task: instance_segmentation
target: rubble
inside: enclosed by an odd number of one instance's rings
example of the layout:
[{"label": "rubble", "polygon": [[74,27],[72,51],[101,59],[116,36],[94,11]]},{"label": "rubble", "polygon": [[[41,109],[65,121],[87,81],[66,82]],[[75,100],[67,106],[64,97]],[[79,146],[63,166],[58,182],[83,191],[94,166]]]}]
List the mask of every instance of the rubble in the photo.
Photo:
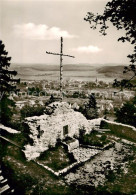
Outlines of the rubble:
[{"label": "rubble", "polygon": [[80,112],[76,112],[72,109],[71,109],[70,105],[64,102],[54,102],[47,107],[45,112],[48,113],[43,115],[39,116],[30,117],[26,118],[26,123],[29,127],[30,131],[30,137],[33,141],[33,145],[31,146],[29,145],[25,146],[25,150],[24,151],[26,156],[28,160],[34,159],[40,155],[40,153],[46,150],[51,146],[55,146],[56,143],[58,139],[59,139],[63,140],[66,136],[73,137],[74,135],[79,136],[79,129],[83,129],[87,132],[85,133],[90,133],[92,129],[89,122]]},{"label": "rubble", "polygon": [[91,156],[92,157],[99,153],[100,151],[96,149],[84,148],[81,147],[74,149],[72,152],[74,156],[75,159],[79,162],[84,162],[88,160],[88,158],[89,160]]},{"label": "rubble", "polygon": [[[79,167],[73,172],[68,173],[65,177],[65,180],[68,185],[74,183],[77,185],[85,185],[98,187],[100,185],[104,185],[105,181],[107,180],[107,176],[113,176],[110,174],[114,173],[113,174],[117,172],[120,168],[123,172],[127,173],[127,163],[122,163],[122,162],[125,158],[126,154],[133,155],[128,146],[125,146],[124,144],[116,142],[115,146],[107,150],[105,150],[100,153],[86,162],[86,163]],[[124,149],[124,154],[122,151],[123,147]],[[86,151],[85,153],[84,151],[85,155],[87,155]],[[88,154],[90,153],[88,150]],[[78,151],[77,154],[79,153]]]}]

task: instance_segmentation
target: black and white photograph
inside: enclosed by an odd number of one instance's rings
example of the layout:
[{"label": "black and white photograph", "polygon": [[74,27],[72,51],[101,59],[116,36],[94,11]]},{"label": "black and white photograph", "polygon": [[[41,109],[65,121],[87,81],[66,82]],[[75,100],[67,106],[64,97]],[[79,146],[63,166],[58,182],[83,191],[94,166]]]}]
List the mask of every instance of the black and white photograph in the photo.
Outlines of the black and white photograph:
[{"label": "black and white photograph", "polygon": [[0,0],[0,195],[136,195],[136,0]]}]

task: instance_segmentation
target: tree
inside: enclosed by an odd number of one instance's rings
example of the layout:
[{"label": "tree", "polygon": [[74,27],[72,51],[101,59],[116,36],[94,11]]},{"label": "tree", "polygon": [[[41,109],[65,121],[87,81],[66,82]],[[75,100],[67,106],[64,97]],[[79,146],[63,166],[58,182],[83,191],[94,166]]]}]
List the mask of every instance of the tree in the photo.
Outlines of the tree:
[{"label": "tree", "polygon": [[89,96],[89,100],[88,103],[83,107],[85,108],[81,108],[80,106],[79,112],[80,110],[84,116],[88,119],[91,120],[89,119],[93,119],[98,118],[98,111],[96,99],[94,94],[92,94]]},{"label": "tree", "polygon": [[10,66],[11,57],[8,57],[8,53],[5,49],[5,45],[0,40],[0,90],[1,94],[0,103],[0,122],[4,124],[7,124],[10,120],[13,114],[12,109],[15,105],[14,101],[10,99],[9,98],[10,93],[14,91],[15,93],[16,89],[16,83],[19,82],[19,79],[14,79],[13,77],[17,75],[17,72],[15,71],[8,70],[8,69]]},{"label": "tree", "polygon": [[96,29],[99,24],[100,26],[100,31],[99,31],[103,36],[107,35],[106,31],[109,27],[107,24],[108,20],[109,21],[118,29],[116,30],[125,29],[126,34],[124,35],[126,36],[119,37],[118,41],[122,41],[123,42],[128,41],[129,43],[134,45],[134,53],[132,54],[130,54],[126,57],[130,58],[130,63],[129,67],[125,67],[123,73],[125,73],[130,71],[134,74],[133,75],[127,82],[123,82],[122,81],[121,86],[126,86],[126,84],[132,80],[136,75],[136,64],[135,66],[136,60],[136,19],[135,15],[136,11],[136,1],[134,0],[112,0],[112,1],[107,3],[105,7],[104,13],[101,15],[88,12],[86,18],[83,19],[91,24],[90,28],[95,29]]},{"label": "tree", "polygon": [[116,109],[116,110],[115,114],[117,119],[115,119],[119,122],[135,126],[136,128],[136,95],[131,102],[127,101],[120,109]]}]

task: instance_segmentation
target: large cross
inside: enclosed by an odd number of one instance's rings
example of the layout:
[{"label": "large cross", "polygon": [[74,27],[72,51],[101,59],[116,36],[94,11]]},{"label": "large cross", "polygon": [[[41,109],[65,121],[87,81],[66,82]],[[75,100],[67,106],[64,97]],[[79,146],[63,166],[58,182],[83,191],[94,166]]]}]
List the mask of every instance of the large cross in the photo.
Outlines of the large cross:
[{"label": "large cross", "polygon": [[62,91],[63,81],[63,63],[62,65],[63,57],[62,59],[63,56],[75,58],[74,56],[68,55],[63,54],[63,37],[61,37],[61,44],[60,53],[56,53],[48,52],[46,51],[47,54],[58,55],[60,56],[60,94],[62,99],[63,97]]}]

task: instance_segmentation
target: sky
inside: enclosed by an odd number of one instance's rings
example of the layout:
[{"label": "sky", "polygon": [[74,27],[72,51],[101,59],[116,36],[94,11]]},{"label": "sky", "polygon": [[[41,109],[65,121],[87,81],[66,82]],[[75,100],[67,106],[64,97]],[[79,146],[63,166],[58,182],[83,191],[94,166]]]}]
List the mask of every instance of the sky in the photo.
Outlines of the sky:
[{"label": "sky", "polygon": [[60,0],[49,0],[51,1],[43,0],[0,0],[0,15],[1,13],[0,22],[0,39],[4,42],[6,50],[7,50],[12,58],[12,63],[22,63],[30,64],[28,63],[51,64],[59,64],[59,57],[57,56],[46,54],[46,51],[58,53],[60,52],[60,37],[62,36],[64,40],[63,50],[64,54],[69,55],[75,56],[75,58],[64,57],[63,63],[68,64],[72,64],[87,63],[91,64],[96,63],[102,64],[109,63],[114,63],[125,64],[129,63],[129,58],[128,60],[127,55],[133,51],[133,47],[128,43],[117,42],[117,39],[125,33],[123,30],[119,31],[109,22],[108,36],[103,36],[99,33],[99,29],[95,30],[90,29],[90,26],[88,22],[84,21],[84,17],[86,17],[87,12],[102,13],[106,4],[109,0],[91,0],[87,1],[75,0]]}]

